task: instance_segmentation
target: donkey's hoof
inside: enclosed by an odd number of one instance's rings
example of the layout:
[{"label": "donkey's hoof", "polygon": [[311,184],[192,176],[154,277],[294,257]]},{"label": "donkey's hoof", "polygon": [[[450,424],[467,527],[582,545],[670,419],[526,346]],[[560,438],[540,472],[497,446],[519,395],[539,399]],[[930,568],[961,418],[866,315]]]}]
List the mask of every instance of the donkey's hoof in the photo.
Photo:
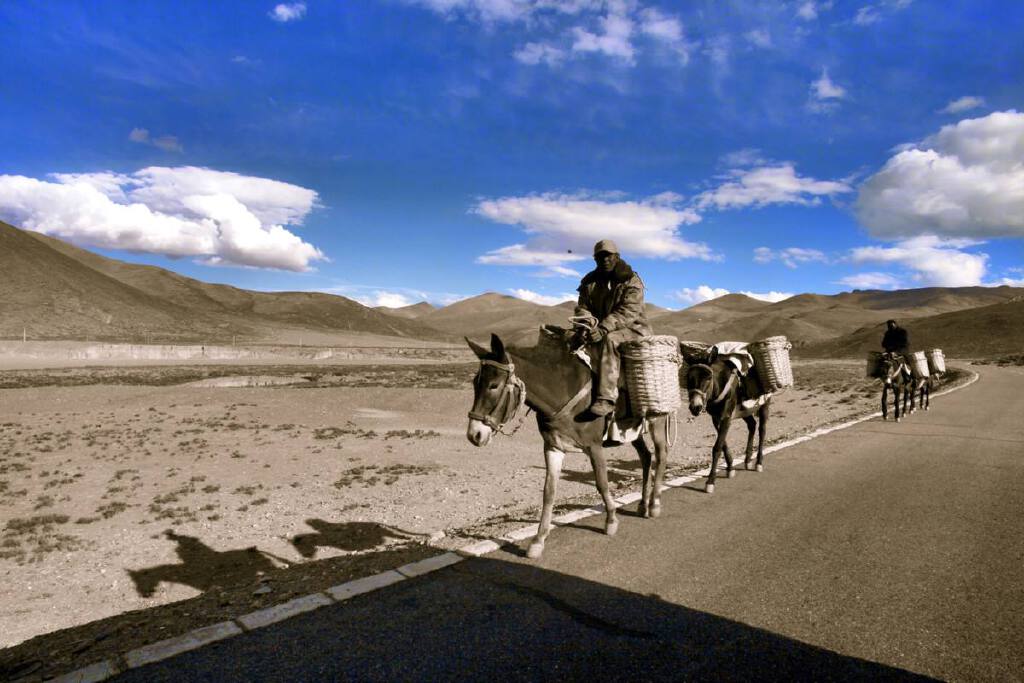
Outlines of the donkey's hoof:
[{"label": "donkey's hoof", "polygon": [[728,469],[727,477],[730,479],[735,478],[737,475],[737,471],[734,469],[730,469],[729,471]]},{"label": "donkey's hoof", "polygon": [[897,417],[894,421],[898,423],[901,421],[901,418]]},{"label": "donkey's hoof", "polygon": [[705,492],[709,494],[713,494],[715,490],[715,485],[713,484],[706,484],[705,488]]},{"label": "donkey's hoof", "polygon": [[545,546],[544,542],[533,541],[530,545],[527,552],[527,557],[530,559],[538,559],[542,556]]},{"label": "donkey's hoof", "polygon": [[764,466],[761,464],[757,464],[756,467],[756,471],[759,472],[763,472],[764,470]]},{"label": "donkey's hoof", "polygon": [[750,462],[746,462],[745,460],[744,466],[745,470],[749,470],[748,471],[752,469],[752,466]]},{"label": "donkey's hoof", "polygon": [[650,507],[649,512],[649,516],[652,518],[658,518],[661,514],[662,509],[660,503],[656,503]]},{"label": "donkey's hoof", "polygon": [[606,522],[605,529],[605,534],[609,536],[614,536],[617,532],[619,523],[618,520],[615,520],[610,522]]}]

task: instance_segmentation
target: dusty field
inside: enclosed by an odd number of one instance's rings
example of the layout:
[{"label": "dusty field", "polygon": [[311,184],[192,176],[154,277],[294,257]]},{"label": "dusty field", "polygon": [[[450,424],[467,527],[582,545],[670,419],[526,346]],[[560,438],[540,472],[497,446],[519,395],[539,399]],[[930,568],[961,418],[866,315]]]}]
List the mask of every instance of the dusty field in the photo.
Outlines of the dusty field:
[{"label": "dusty field", "polygon": [[[501,436],[484,449],[474,448],[464,437],[475,363],[406,366],[259,367],[260,374],[294,378],[303,385],[233,388],[167,384],[238,374],[240,367],[167,368],[0,372],[0,393],[0,649],[0,674],[37,657],[52,673],[93,662],[111,650],[153,641],[431,553],[425,543],[450,548],[536,521],[544,473],[540,439],[531,419],[514,437]],[[775,397],[769,436],[774,442],[878,407],[878,385],[861,378],[861,362],[806,361],[796,364],[797,387]],[[673,472],[690,471],[709,462],[712,428],[706,415],[691,423],[683,410],[669,465]],[[559,492],[563,511],[597,501],[585,455],[569,455]],[[636,488],[640,466],[631,447],[613,450],[611,480],[619,490]],[[746,428],[740,422],[730,435],[733,448],[742,449]],[[13,646],[59,629],[67,631]]]}]

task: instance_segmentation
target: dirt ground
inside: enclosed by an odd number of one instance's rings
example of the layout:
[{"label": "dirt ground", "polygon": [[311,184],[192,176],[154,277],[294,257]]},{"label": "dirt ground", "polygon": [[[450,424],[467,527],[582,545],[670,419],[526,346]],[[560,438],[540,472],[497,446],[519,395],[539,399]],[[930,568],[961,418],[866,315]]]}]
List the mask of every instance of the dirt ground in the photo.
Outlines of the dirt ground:
[{"label": "dirt ground", "polygon": [[[492,537],[536,520],[544,475],[541,442],[532,418],[513,436],[500,436],[485,448],[475,448],[464,438],[475,363],[296,368],[260,366],[260,375],[293,378],[299,385],[224,387],[169,383],[238,375],[239,367],[0,371],[0,393],[0,649],[0,672],[59,673],[134,647],[410,561],[475,538]],[[768,437],[774,442],[878,408],[878,382],[863,380],[860,362],[806,361],[795,363],[797,386],[775,397]],[[683,408],[669,464],[671,473],[689,472],[708,463],[713,431],[706,415],[692,422]],[[569,454],[559,491],[562,511],[597,502],[586,455]],[[622,446],[611,453],[611,480],[618,490],[637,488],[640,465],[632,448]],[[741,451],[747,430],[738,422],[729,438],[734,449]]]}]

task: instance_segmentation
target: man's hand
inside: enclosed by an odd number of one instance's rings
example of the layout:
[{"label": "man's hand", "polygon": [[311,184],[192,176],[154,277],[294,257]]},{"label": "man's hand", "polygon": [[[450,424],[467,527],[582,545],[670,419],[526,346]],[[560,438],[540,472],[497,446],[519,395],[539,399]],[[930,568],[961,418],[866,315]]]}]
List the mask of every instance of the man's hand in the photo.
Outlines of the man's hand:
[{"label": "man's hand", "polygon": [[589,338],[591,343],[599,343],[607,334],[607,330],[599,325],[589,332]]}]

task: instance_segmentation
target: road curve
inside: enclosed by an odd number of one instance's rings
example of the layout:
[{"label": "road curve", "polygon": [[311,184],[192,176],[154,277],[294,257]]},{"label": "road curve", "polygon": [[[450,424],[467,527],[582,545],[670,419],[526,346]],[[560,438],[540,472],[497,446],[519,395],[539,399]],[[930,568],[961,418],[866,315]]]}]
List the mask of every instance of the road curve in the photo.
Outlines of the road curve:
[{"label": "road curve", "polygon": [[554,530],[541,563],[529,563],[511,548],[476,559],[118,676],[117,681],[477,680],[635,680],[640,676],[656,679],[829,680],[870,679],[1024,680],[1024,650],[1019,643],[1024,611],[1024,368],[980,368],[980,382],[944,397],[900,424],[873,420],[772,454],[763,474],[741,472],[735,480],[721,479],[713,497],[699,491],[699,484],[665,493],[665,514],[657,521],[625,516],[614,539],[598,533],[601,516]]}]

